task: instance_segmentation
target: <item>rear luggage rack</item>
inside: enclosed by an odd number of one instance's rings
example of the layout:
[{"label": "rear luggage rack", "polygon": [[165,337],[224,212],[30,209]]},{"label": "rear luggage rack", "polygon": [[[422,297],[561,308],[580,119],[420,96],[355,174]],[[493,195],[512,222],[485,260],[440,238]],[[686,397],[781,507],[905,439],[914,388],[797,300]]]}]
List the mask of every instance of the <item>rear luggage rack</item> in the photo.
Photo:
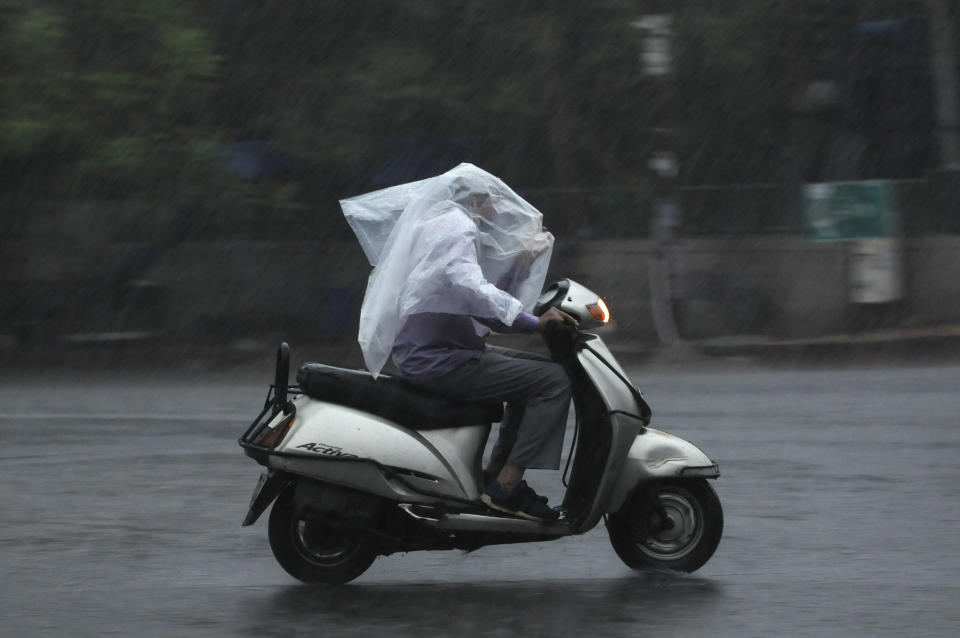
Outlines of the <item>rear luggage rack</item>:
[{"label": "rear luggage rack", "polygon": [[296,413],[295,407],[289,397],[303,394],[303,390],[298,385],[288,385],[289,369],[289,345],[284,341],[278,349],[276,362],[275,381],[269,387],[264,407],[238,441],[251,457],[260,461],[270,449],[253,443],[269,423],[281,412],[288,415]]}]

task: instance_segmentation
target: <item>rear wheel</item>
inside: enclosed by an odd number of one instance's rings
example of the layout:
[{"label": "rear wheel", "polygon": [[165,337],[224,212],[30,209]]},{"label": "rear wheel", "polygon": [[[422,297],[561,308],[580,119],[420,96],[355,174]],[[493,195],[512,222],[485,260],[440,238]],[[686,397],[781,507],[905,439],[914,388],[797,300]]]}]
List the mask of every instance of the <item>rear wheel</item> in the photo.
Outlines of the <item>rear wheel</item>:
[{"label": "rear wheel", "polygon": [[376,549],[367,535],[335,527],[320,519],[302,519],[295,511],[292,487],[279,496],[272,509],[269,520],[268,531],[271,548],[278,562],[290,575],[306,583],[317,584],[342,584],[357,578],[371,565],[377,555]]},{"label": "rear wheel", "polygon": [[636,569],[658,567],[691,573],[700,568],[713,554],[722,536],[723,516],[721,504],[713,488],[703,479],[661,481],[644,486],[637,490],[618,512],[609,515],[606,523],[612,546],[619,557],[629,566]]}]

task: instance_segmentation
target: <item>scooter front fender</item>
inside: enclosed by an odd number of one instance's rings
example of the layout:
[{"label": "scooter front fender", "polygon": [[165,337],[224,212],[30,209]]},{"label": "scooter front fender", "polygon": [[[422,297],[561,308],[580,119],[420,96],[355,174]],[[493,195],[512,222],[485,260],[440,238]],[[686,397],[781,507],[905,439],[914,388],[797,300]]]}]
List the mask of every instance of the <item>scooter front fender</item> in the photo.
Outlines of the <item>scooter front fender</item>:
[{"label": "scooter front fender", "polygon": [[648,427],[638,434],[631,447],[616,484],[610,495],[606,510],[611,513],[619,510],[632,490],[640,483],[663,478],[717,478],[720,474],[718,466],[708,456],[692,443],[668,433]]}]

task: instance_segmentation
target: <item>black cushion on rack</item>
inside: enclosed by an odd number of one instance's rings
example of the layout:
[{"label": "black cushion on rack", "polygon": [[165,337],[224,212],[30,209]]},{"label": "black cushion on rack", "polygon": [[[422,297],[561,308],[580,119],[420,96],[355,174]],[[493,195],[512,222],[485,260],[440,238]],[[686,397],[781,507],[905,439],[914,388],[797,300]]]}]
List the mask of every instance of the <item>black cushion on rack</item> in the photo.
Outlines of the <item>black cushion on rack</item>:
[{"label": "black cushion on rack", "polygon": [[305,394],[316,399],[349,407],[371,413],[412,429],[422,430],[484,424],[501,421],[503,413],[503,403],[482,403],[453,400],[434,395],[420,387],[396,377],[381,375],[375,380],[368,372],[341,368],[315,363],[307,363],[300,367],[297,376],[298,384]]}]

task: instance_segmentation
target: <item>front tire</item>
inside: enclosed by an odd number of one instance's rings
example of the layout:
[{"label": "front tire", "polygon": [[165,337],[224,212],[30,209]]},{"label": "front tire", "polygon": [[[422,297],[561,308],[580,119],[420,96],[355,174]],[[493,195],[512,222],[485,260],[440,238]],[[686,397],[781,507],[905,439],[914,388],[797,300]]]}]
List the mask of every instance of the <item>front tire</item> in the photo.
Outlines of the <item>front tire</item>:
[{"label": "front tire", "polygon": [[292,486],[279,496],[273,507],[269,518],[268,533],[272,551],[279,564],[294,578],[309,584],[343,584],[360,576],[375,560],[377,553],[373,544],[367,536],[335,527],[319,519],[303,520],[295,511],[293,495],[294,491]]},{"label": "front tire", "polygon": [[[608,516],[606,523],[612,546],[622,561],[633,569],[654,568],[665,568],[677,571],[694,572],[708,561],[718,546],[723,531],[723,515],[720,501],[712,487],[703,479],[665,480],[642,486],[635,491],[619,511]],[[661,515],[660,507],[669,521],[665,525]]]}]

